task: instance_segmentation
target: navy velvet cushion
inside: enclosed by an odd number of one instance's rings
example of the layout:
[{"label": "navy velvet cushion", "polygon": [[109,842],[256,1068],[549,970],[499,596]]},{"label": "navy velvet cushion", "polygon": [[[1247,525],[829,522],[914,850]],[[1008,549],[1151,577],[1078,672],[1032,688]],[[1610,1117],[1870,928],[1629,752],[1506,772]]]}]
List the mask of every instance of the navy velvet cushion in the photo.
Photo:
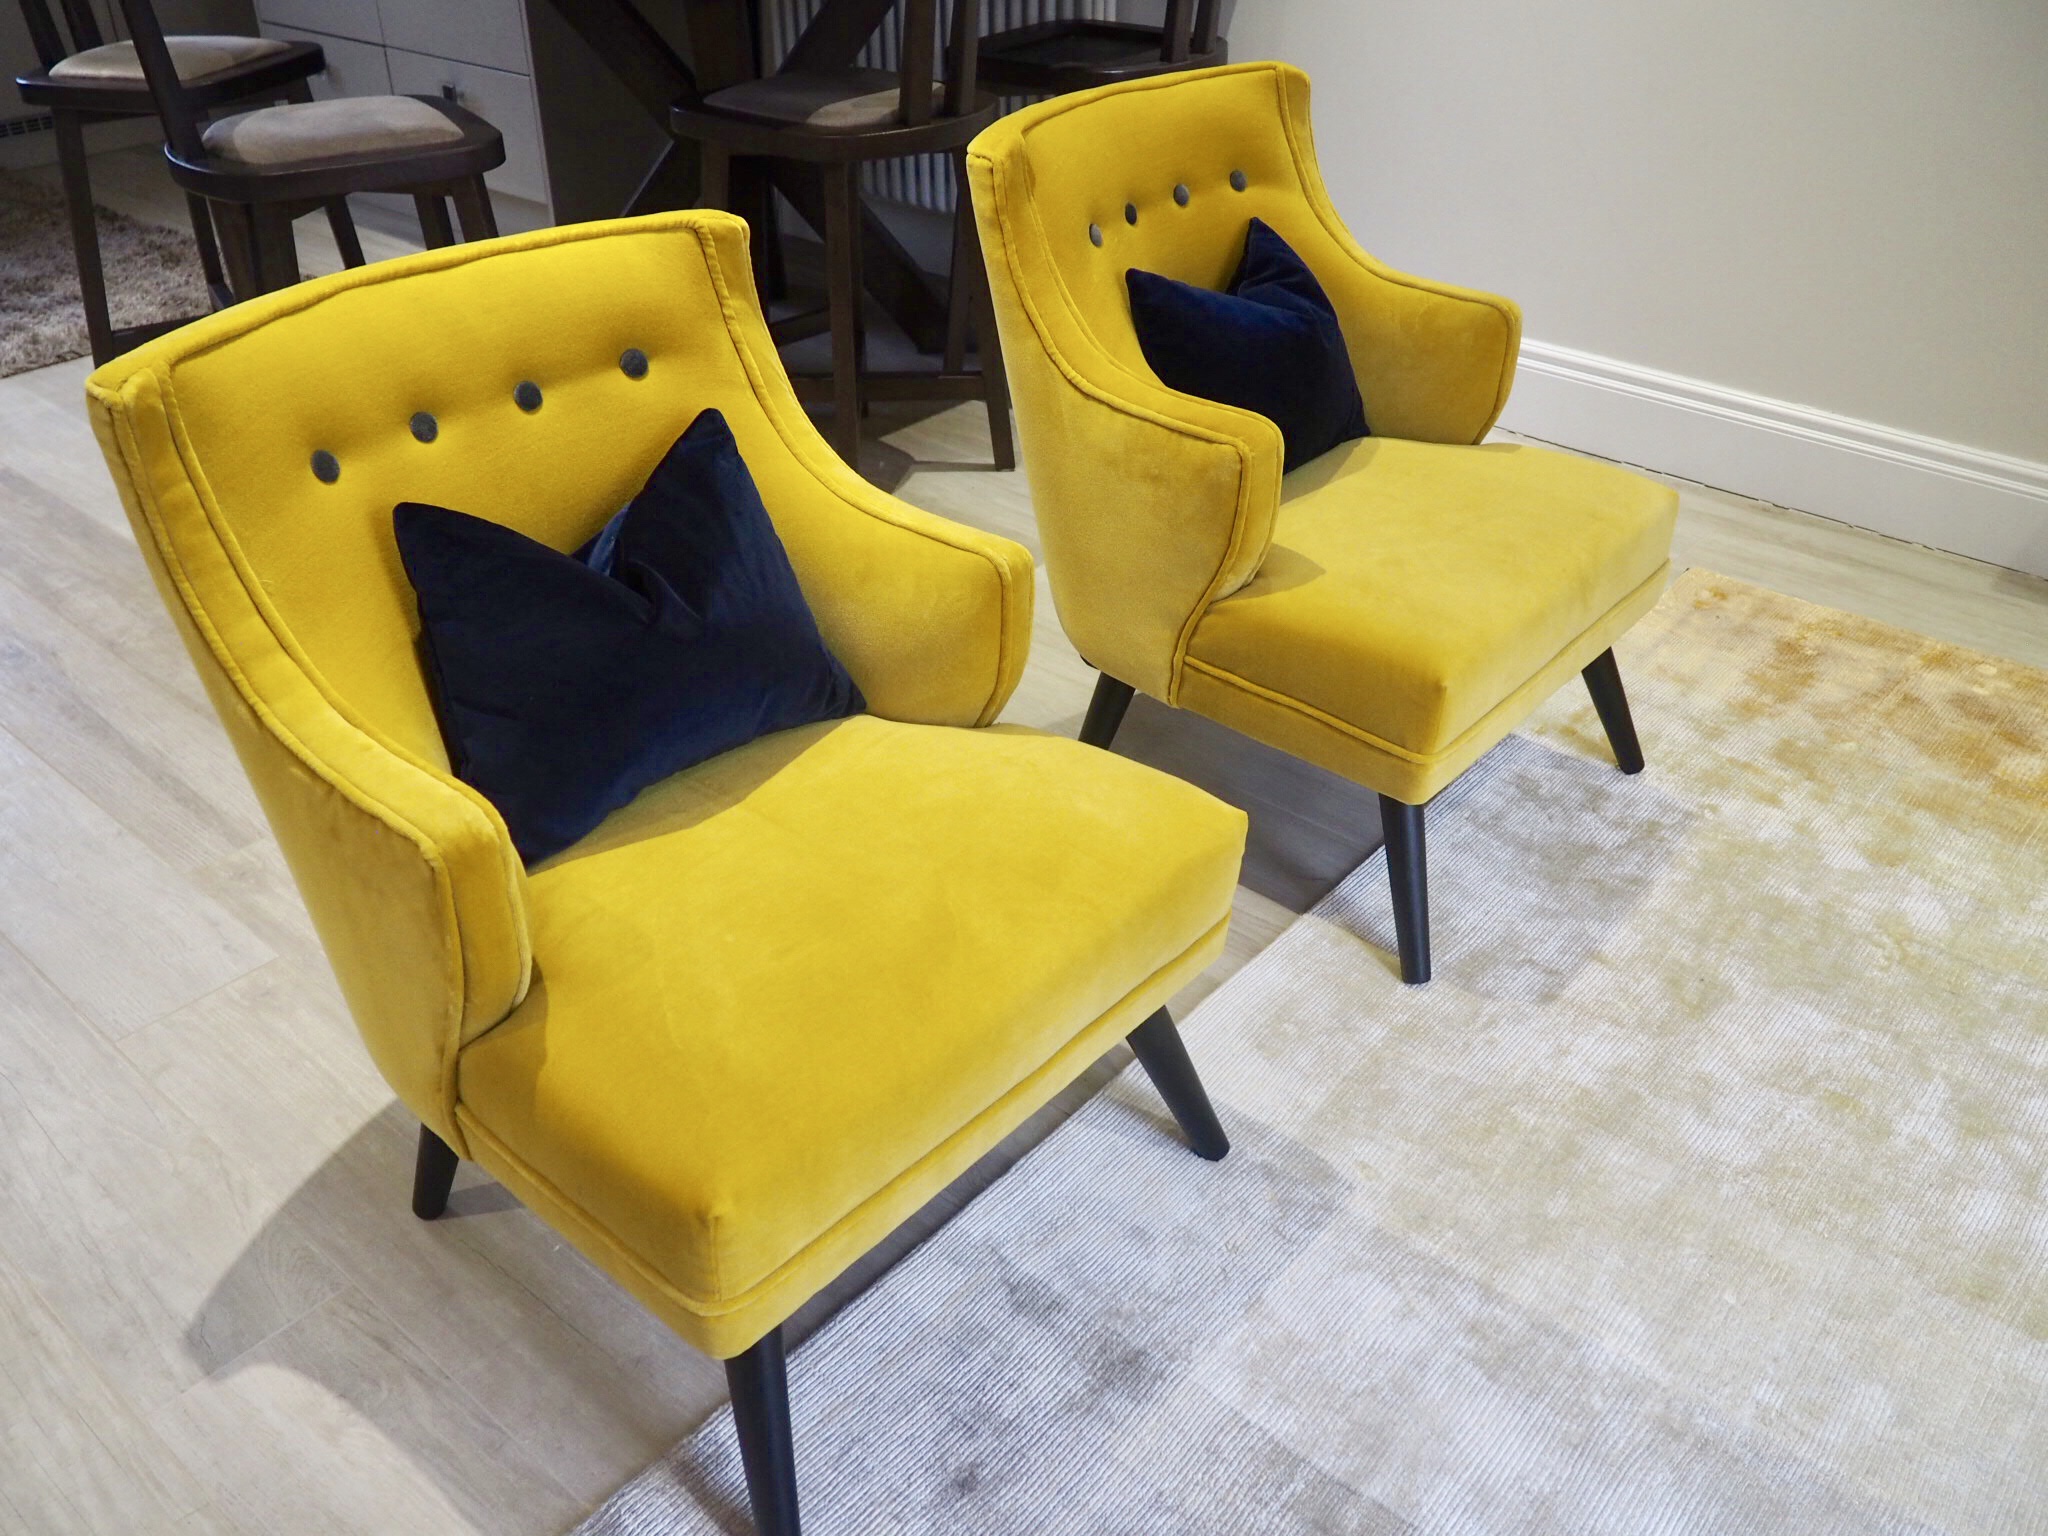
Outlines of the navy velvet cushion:
[{"label": "navy velvet cushion", "polygon": [[1134,268],[1125,274],[1134,324],[1144,357],[1162,382],[1173,389],[1253,411],[1275,422],[1283,436],[1285,470],[1295,469],[1344,442],[1369,435],[1363,406],[1337,314],[1310,269],[1276,232],[1256,217],[1250,221],[1244,256],[1227,292],[1219,293]]},{"label": "navy velvet cushion", "polygon": [[522,857],[531,864],[567,847],[650,784],[769,732],[857,713],[866,706],[857,687],[824,644],[776,533],[722,415],[707,409],[678,439],[631,504],[575,558],[500,525],[441,507],[405,502],[393,511],[398,549],[417,596],[425,655],[452,767],[498,808]]}]

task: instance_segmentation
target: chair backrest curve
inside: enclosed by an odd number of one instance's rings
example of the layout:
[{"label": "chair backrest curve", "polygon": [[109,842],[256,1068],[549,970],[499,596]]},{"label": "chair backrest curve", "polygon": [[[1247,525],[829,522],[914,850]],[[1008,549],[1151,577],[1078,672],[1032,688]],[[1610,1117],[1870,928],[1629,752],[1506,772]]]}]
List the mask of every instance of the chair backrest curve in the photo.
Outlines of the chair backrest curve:
[{"label": "chair backrest curve", "polygon": [[493,808],[451,776],[416,650],[417,614],[390,532],[393,505],[410,499],[450,506],[512,526],[565,551],[582,542],[625,502],[699,409],[720,408],[773,505],[776,474],[809,475],[792,457],[793,397],[740,354],[731,310],[751,302],[743,223],[724,213],[690,213],[555,229],[380,263],[247,302],[145,345],[97,370],[87,387],[96,427],[149,564],[270,818],[373,1055],[403,1100],[449,1137],[455,1052],[514,1008],[529,982],[523,870]]}]

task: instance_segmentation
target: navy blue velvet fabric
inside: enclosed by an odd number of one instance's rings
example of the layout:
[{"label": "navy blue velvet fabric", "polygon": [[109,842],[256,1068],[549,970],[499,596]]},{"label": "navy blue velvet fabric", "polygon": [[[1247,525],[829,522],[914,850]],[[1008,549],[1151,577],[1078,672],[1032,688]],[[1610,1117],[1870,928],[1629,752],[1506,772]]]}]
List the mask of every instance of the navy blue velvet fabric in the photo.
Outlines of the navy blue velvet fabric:
[{"label": "navy blue velvet fabric", "polygon": [[572,844],[647,785],[773,731],[857,713],[866,706],[859,690],[822,640],[784,550],[722,415],[706,409],[675,443],[629,506],[578,557],[562,554],[512,529],[450,509],[408,502],[393,511],[398,550],[418,598],[424,654],[452,767],[496,806],[529,865]]},{"label": "navy blue velvet fabric", "polygon": [[1250,221],[1244,256],[1227,292],[1219,293],[1134,268],[1126,274],[1134,326],[1146,360],[1163,383],[1176,390],[1250,410],[1275,422],[1284,437],[1284,469],[1291,470],[1346,442],[1370,432],[1338,317],[1311,270],[1277,233],[1256,217]]}]

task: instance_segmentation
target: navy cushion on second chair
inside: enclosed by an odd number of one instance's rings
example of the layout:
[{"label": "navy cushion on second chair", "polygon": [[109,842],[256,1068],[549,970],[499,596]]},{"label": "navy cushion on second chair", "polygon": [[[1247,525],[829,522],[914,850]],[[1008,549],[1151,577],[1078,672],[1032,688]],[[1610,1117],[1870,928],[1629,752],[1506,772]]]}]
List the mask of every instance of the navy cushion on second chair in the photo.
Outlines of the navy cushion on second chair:
[{"label": "navy cushion on second chair", "polygon": [[425,656],[452,768],[496,805],[522,857],[530,864],[566,848],[652,783],[770,732],[856,713],[866,706],[856,685],[825,645],[729,428],[717,410],[706,410],[676,442],[633,501],[577,559],[503,526],[449,509],[407,502],[393,512],[398,549],[418,598]]},{"label": "navy cushion on second chair", "polygon": [[1283,435],[1285,470],[1292,470],[1347,441],[1368,435],[1369,430],[1338,316],[1311,270],[1277,233],[1256,217],[1250,221],[1244,256],[1227,292],[1219,293],[1135,268],[1126,273],[1134,326],[1145,358],[1163,383],[1182,392],[1251,410],[1274,421]]}]

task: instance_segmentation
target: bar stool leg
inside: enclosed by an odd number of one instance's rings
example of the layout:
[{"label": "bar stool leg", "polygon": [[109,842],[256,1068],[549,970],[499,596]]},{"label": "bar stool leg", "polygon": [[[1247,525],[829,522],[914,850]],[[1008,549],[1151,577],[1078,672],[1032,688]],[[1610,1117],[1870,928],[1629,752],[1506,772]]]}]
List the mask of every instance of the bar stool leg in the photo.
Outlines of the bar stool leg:
[{"label": "bar stool leg", "polygon": [[254,205],[251,210],[257,288],[262,292],[273,292],[296,284],[301,277],[290,212],[284,204]]},{"label": "bar stool leg", "polygon": [[432,249],[446,247],[456,243],[445,200],[440,192],[421,192],[413,195],[426,247]]},{"label": "bar stool leg", "polygon": [[[996,469],[1005,471],[1015,469],[1017,462],[1010,399],[989,278],[978,239],[978,231],[970,214],[966,222],[970,247],[965,265],[974,309],[976,344]],[[966,200],[969,189],[963,172],[958,179],[959,197]]]},{"label": "bar stool leg", "polygon": [[199,253],[202,271],[214,308],[224,307],[233,301],[226,277],[210,211],[205,200],[196,194],[187,193],[188,215]]},{"label": "bar stool leg", "polygon": [[53,114],[59,163],[92,355],[96,364],[103,364],[116,354],[91,193],[81,117],[75,113],[58,109]]},{"label": "bar stool leg", "polygon": [[956,202],[947,307],[947,332],[942,368],[946,374],[964,373],[967,342],[974,305],[969,265],[979,258],[968,182],[965,172],[965,155],[962,151],[952,156]]},{"label": "bar stool leg", "polygon": [[851,165],[829,165],[823,168],[825,240],[833,374],[832,442],[848,465],[859,469],[861,398],[859,374],[860,331],[859,210],[855,179],[858,169]]},{"label": "bar stool leg", "polygon": [[732,156],[724,147],[703,142],[699,145],[700,161],[699,188],[697,206],[706,209],[729,210],[731,202]]},{"label": "bar stool leg", "polygon": [[365,265],[365,258],[346,198],[341,196],[326,203],[323,208],[344,267],[353,268]]},{"label": "bar stool leg", "polygon": [[249,205],[237,203],[217,203],[212,205],[212,217],[220,242],[226,270],[231,302],[245,301],[263,291],[259,281],[253,211]]},{"label": "bar stool leg", "polygon": [[481,176],[456,183],[452,195],[462,236],[465,242],[496,237],[499,232],[487,185]]}]

